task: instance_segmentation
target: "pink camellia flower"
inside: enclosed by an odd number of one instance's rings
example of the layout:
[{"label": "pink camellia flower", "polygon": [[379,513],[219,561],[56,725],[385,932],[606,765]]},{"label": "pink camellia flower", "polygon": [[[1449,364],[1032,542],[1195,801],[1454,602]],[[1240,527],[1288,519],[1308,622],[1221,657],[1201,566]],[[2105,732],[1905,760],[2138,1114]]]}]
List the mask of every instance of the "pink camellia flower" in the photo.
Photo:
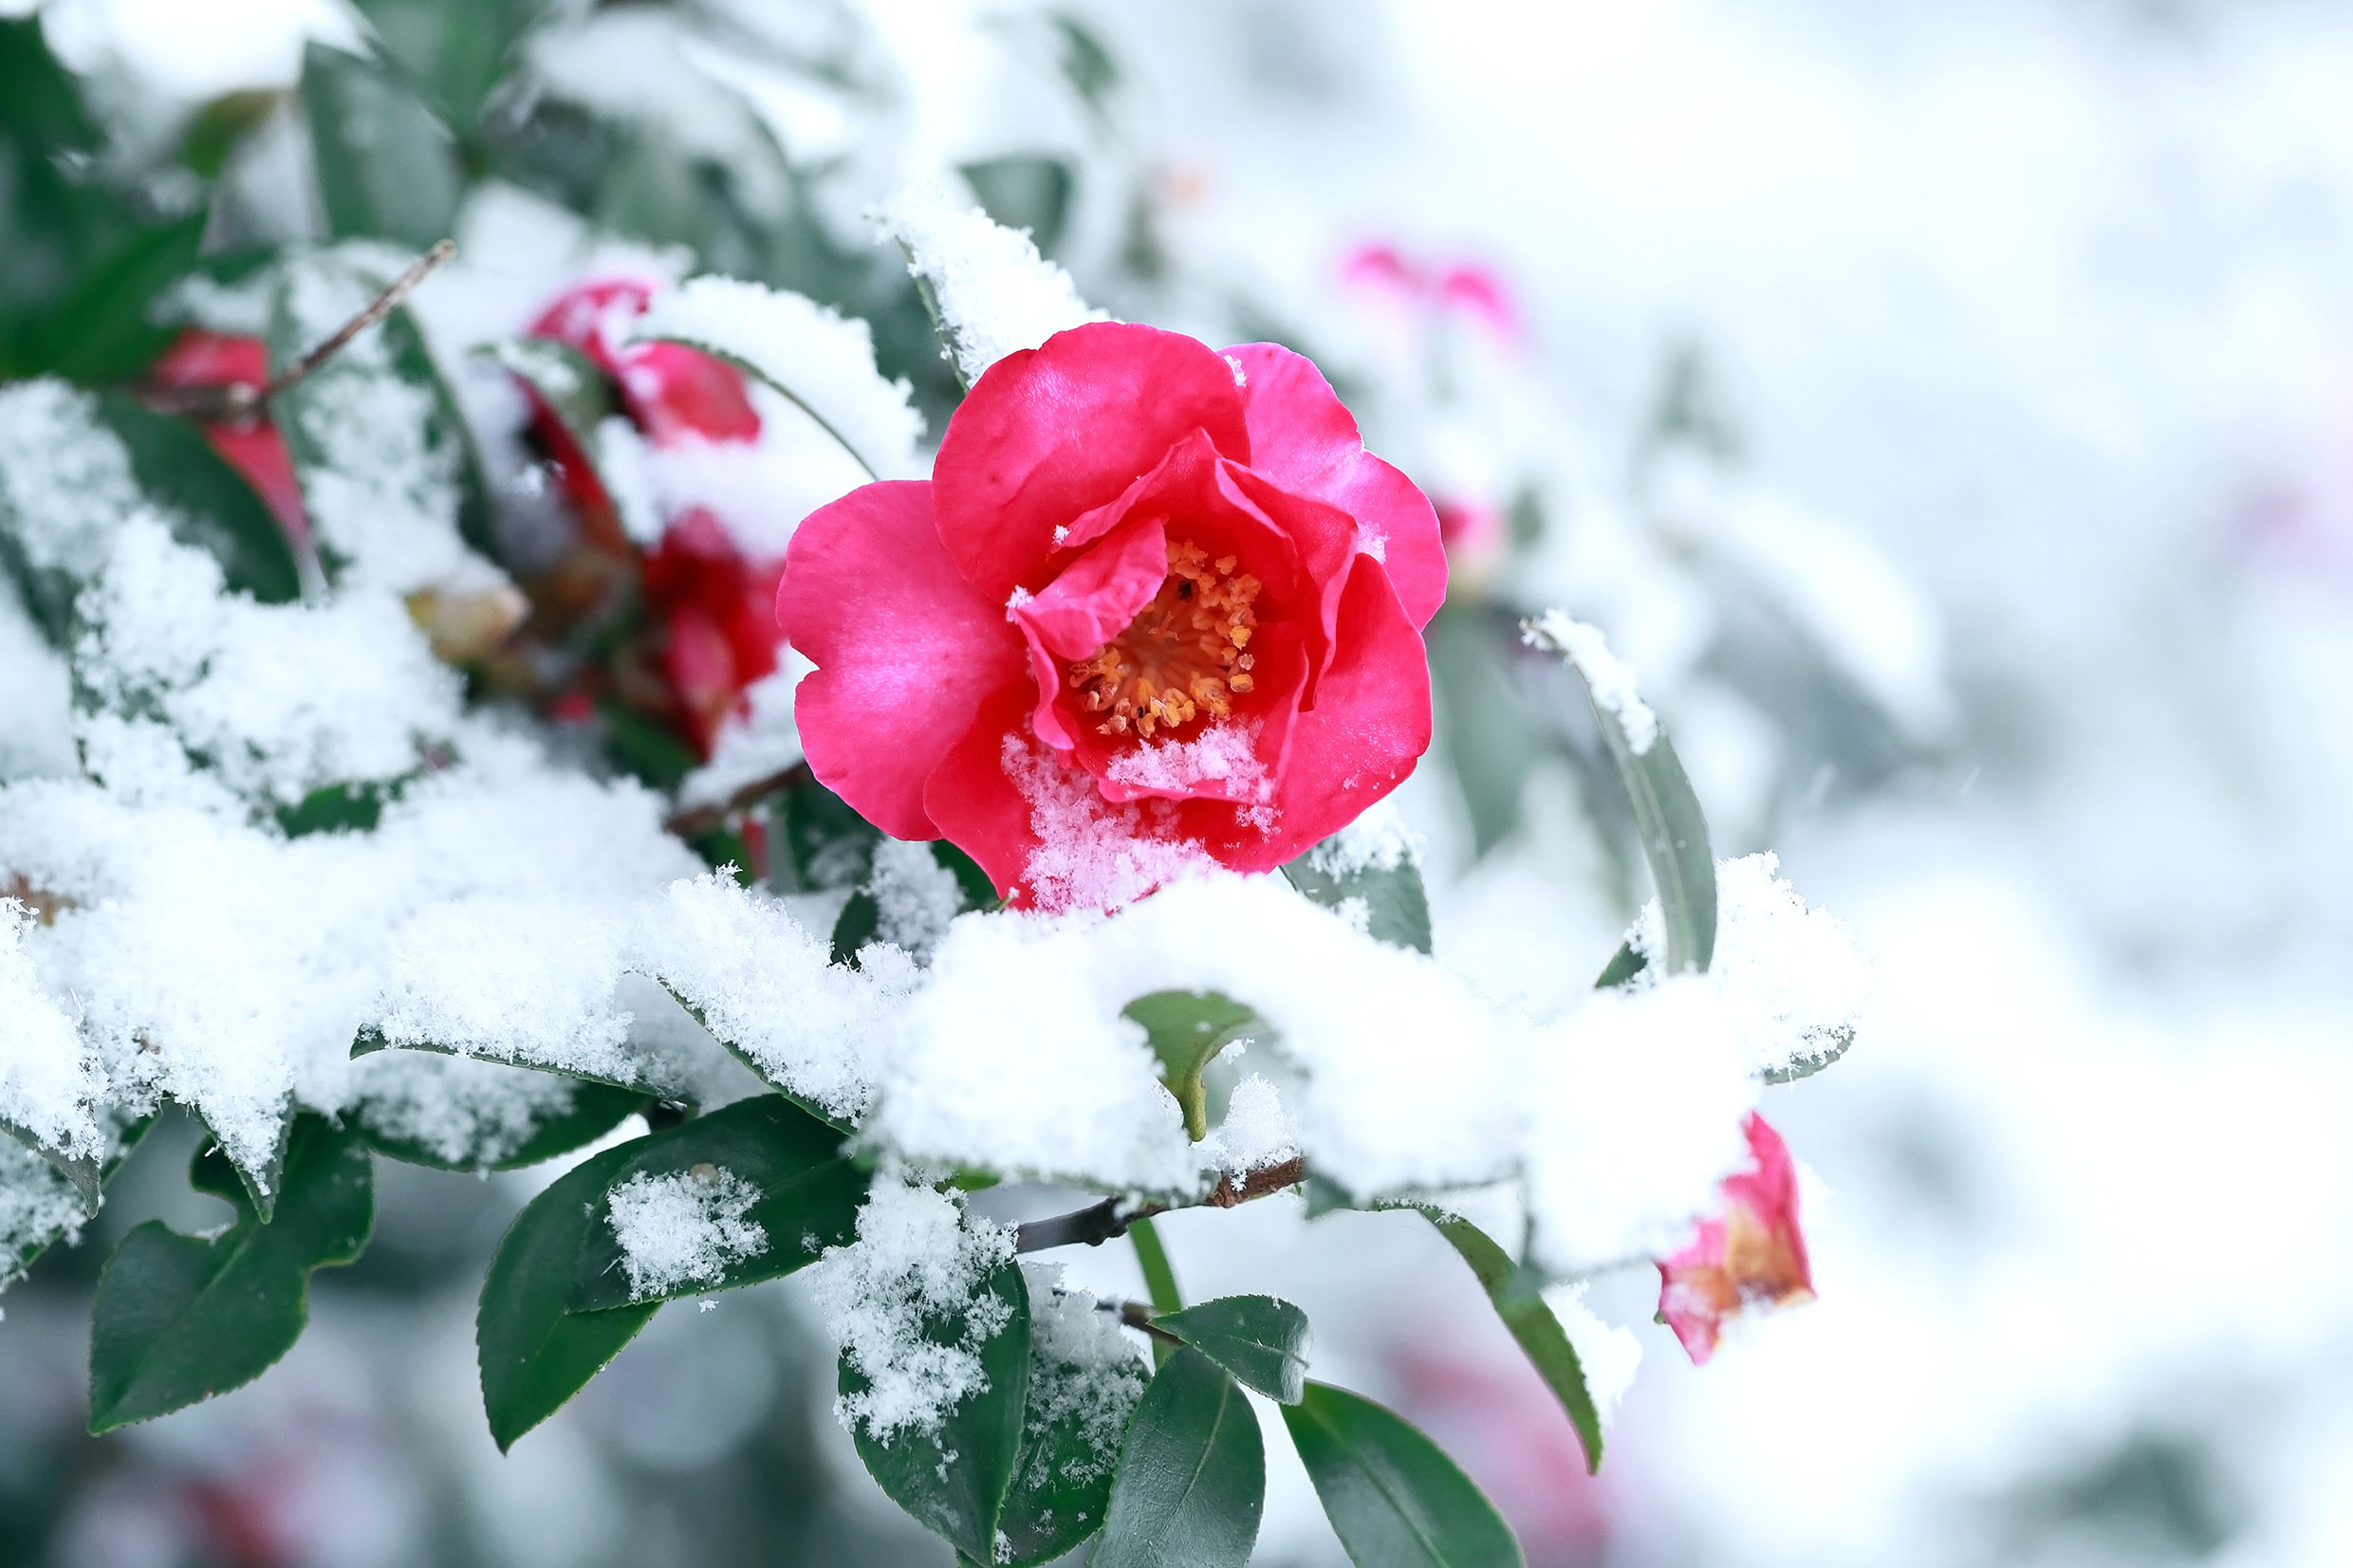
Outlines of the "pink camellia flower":
[{"label": "pink camellia flower", "polygon": [[1751,1305],[1776,1306],[1799,1304],[1814,1298],[1806,1244],[1799,1227],[1795,1166],[1780,1135],[1759,1116],[1751,1113],[1744,1126],[1754,1168],[1728,1177],[1720,1188],[1726,1209],[1720,1217],[1702,1220],[1695,1242],[1658,1264],[1662,1279],[1659,1313],[1695,1365],[1705,1365],[1720,1342],[1723,1323]]},{"label": "pink camellia flower", "polygon": [[[210,446],[249,482],[272,513],[289,541],[299,548],[307,546],[309,529],[297,478],[284,438],[266,415],[242,422],[206,421],[200,426]],[[176,387],[247,385],[258,390],[269,386],[270,377],[267,345],[261,338],[184,328],[149,369],[149,378],[157,385]]]},{"label": "pink camellia flower", "polygon": [[931,481],[872,483],[808,516],[791,540],[776,608],[785,636],[819,667],[798,688],[795,717],[814,774],[883,831],[904,839],[948,838],[972,856],[1016,905],[1107,907],[1139,895],[1201,858],[1251,873],[1274,868],[1344,825],[1403,780],[1431,742],[1431,689],[1420,631],[1445,596],[1446,561],[1431,504],[1402,473],[1364,451],[1354,421],[1308,360],[1269,343],[1216,350],[1152,326],[1103,323],[1071,328],[989,369],[948,424]]}]

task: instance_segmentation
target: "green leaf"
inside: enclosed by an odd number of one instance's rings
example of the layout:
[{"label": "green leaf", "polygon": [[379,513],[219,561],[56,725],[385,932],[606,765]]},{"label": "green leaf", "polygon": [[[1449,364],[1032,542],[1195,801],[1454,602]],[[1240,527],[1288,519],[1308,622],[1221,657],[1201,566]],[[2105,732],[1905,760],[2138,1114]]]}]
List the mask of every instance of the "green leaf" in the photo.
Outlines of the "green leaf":
[{"label": "green leaf", "polygon": [[[398,1119],[387,1115],[380,1101],[364,1097],[345,1114],[355,1133],[370,1149],[390,1158],[434,1169],[469,1171],[507,1171],[526,1168],[579,1148],[605,1134],[631,1115],[645,1110],[656,1101],[643,1092],[577,1079],[565,1079],[569,1093],[544,1111],[533,1113],[519,1143],[504,1126],[493,1143],[481,1140],[457,1158],[402,1130]],[[480,1063],[481,1071],[528,1071]]]},{"label": "green leaf", "polygon": [[1471,1222],[1427,1207],[1420,1209],[1470,1265],[1499,1316],[1563,1408],[1575,1430],[1591,1473],[1598,1473],[1603,1454],[1603,1438],[1599,1412],[1585,1381],[1579,1357],[1559,1320],[1540,1294],[1541,1282],[1515,1264],[1502,1246]]},{"label": "green leaf", "polygon": [[595,1209],[615,1172],[632,1159],[635,1143],[625,1143],[593,1156],[554,1182],[517,1215],[487,1274],[477,1318],[477,1348],[486,1415],[501,1451],[554,1412],[612,1359],[658,1310],[658,1301],[585,1315],[567,1312]]},{"label": "green leaf", "polygon": [[1359,1568],[1523,1568],[1524,1557],[1515,1537],[1490,1502],[1436,1444],[1401,1418],[1360,1395],[1323,1383],[1309,1382],[1301,1405],[1283,1409],[1284,1418],[1340,1541]]},{"label": "green leaf", "polygon": [[464,1051],[440,1042],[390,1042],[374,1025],[363,1025],[355,1035],[349,1054],[354,1059],[391,1049],[415,1051],[439,1056],[468,1059],[560,1076],[576,1081],[608,1086],[665,1100],[692,1101],[690,1073],[685,1064],[666,1056],[638,1048],[633,1036],[629,1055],[612,1076],[585,1072],[543,1061],[519,1059],[510,1051],[475,1047]]},{"label": "green leaf", "polygon": [[[881,905],[869,885],[853,894],[838,915],[831,937],[831,961],[857,968],[859,951],[881,936]],[[968,856],[944,839],[933,841],[929,846],[935,861],[957,879],[958,913],[997,908],[1001,903],[989,877]],[[928,953],[918,953],[917,960],[928,963]]]},{"label": "green leaf", "polygon": [[306,46],[299,93],[311,127],[320,189],[330,233],[337,237],[378,237],[423,249],[449,234],[464,187],[455,146],[448,130],[415,93],[376,63],[315,42]]},{"label": "green leaf", "polygon": [[1292,1303],[1266,1296],[1239,1296],[1213,1300],[1154,1319],[1154,1326],[1174,1335],[1210,1357],[1248,1388],[1287,1405],[1300,1402],[1312,1334],[1305,1312]]},{"label": "green leaf", "polygon": [[[1127,1232],[1146,1285],[1147,1295],[1156,1312],[1173,1313],[1183,1309],[1183,1298],[1165,1249],[1150,1215],[1139,1214],[1128,1222]],[[1156,1352],[1162,1347],[1156,1340]]]},{"label": "green leaf", "polygon": [[[815,1261],[826,1246],[849,1245],[855,1238],[855,1219],[868,1188],[867,1174],[843,1153],[843,1134],[779,1095],[746,1099],[629,1145],[633,1157],[615,1169],[604,1193],[598,1195],[582,1254],[570,1309],[588,1313],[678,1295],[732,1288],[787,1275]],[[681,1281],[644,1296],[635,1294],[606,1201],[612,1190],[639,1177],[654,1179],[683,1175],[690,1183],[733,1177],[759,1194],[741,1217],[766,1234],[766,1247],[751,1256],[727,1261],[716,1277]]]},{"label": "green leaf", "polygon": [[1357,863],[1330,839],[1281,868],[1294,888],[1316,903],[1335,909],[1352,899],[1362,901],[1367,911],[1367,932],[1379,940],[1428,954],[1433,950],[1431,917],[1426,891],[1418,866],[1411,855],[1399,850],[1393,864]]},{"label": "green leaf", "polygon": [[193,421],[149,409],[122,393],[105,393],[99,399],[99,421],[122,442],[140,489],[172,511],[175,537],[208,552],[221,564],[228,588],[267,603],[289,603],[300,598],[301,584],[295,555],[277,521],[245,477],[217,453]]},{"label": "green leaf", "polygon": [[603,372],[582,353],[568,344],[548,339],[515,337],[493,341],[475,351],[525,381],[555,415],[584,457],[594,463],[600,425],[618,412],[613,387]]},{"label": "green leaf", "polygon": [[510,49],[540,7],[535,0],[474,0],[454,5],[445,0],[358,0],[389,58],[430,97],[436,110],[454,127],[472,126],[504,70]]},{"label": "green leaf", "polygon": [[[1017,1263],[1009,1261],[994,1271],[981,1287],[981,1296],[1002,1302],[1003,1327],[981,1342],[978,1355],[987,1384],[946,1410],[932,1431],[901,1428],[886,1443],[877,1442],[862,1423],[853,1434],[857,1451],[882,1490],[914,1519],[948,1540],[963,1556],[982,1564],[995,1561],[995,1540],[1019,1456],[1024,1430],[1030,1350],[1030,1314],[1026,1283]],[[939,1346],[960,1345],[966,1338],[969,1307],[925,1323],[922,1337]],[[866,1392],[871,1385],[845,1358],[840,1366],[839,1388],[845,1398]]]},{"label": "green leaf", "polygon": [[1517,830],[1522,820],[1524,788],[1541,755],[1538,718],[1507,667],[1510,647],[1510,625],[1478,607],[1447,606],[1424,629],[1438,718],[1438,736],[1472,821],[1475,852],[1481,857]]},{"label": "green leaf", "polygon": [[1111,1494],[1104,1529],[1090,1559],[1090,1568],[1237,1568],[1251,1559],[1265,1500],[1265,1455],[1257,1417],[1234,1379],[1200,1352],[1187,1346],[1162,1365],[1133,1416]]},{"label": "green leaf", "polygon": [[1634,948],[1630,940],[1621,943],[1595,982],[1595,989],[1619,987],[1629,983],[1647,968],[1647,957]]},{"label": "green leaf", "polygon": [[387,801],[397,800],[409,778],[385,781],[364,781],[331,784],[309,791],[296,805],[276,807],[275,816],[283,831],[289,839],[322,832],[345,831],[371,832],[377,827]]},{"label": "green leaf", "polygon": [[1658,893],[1664,920],[1668,974],[1706,969],[1712,960],[1716,922],[1716,874],[1704,814],[1662,725],[1658,726],[1646,747],[1637,752],[1617,711],[1593,698],[1591,684],[1567,649],[1545,630],[1540,619],[1522,623],[1531,643],[1560,655],[1585,685],[1597,725],[1629,798],[1640,840]]},{"label": "green leaf", "polygon": [[1105,113],[1105,100],[1121,82],[1118,65],[1090,27],[1067,12],[1056,11],[1048,18],[1061,36],[1062,46],[1059,63],[1065,79],[1099,117]]},{"label": "green leaf", "polygon": [[1065,1360],[1054,1351],[1048,1335],[1033,1332],[1022,1451],[999,1526],[1007,1555],[999,1568],[1031,1568],[1069,1552],[1102,1526],[1124,1431],[1149,1379],[1145,1365],[1122,1340],[1115,1340],[1116,1359]]},{"label": "green leaf", "polygon": [[1075,180],[1070,166],[1061,158],[1040,154],[1012,154],[958,166],[990,218],[1004,228],[1028,231],[1042,254],[1054,257],[1067,226]]},{"label": "green leaf", "polygon": [[31,325],[25,338],[20,375],[37,371],[86,384],[129,378],[139,375],[169,343],[177,328],[157,325],[150,318],[149,305],[172,284],[194,267],[208,215],[200,210],[185,218],[139,230],[128,236],[99,264],[82,275],[69,291]]},{"label": "green leaf", "polygon": [[85,1215],[95,1215],[100,1205],[100,1190],[102,1179],[100,1160],[92,1157],[68,1154],[46,1143],[29,1131],[4,1117],[0,1117],[0,1136],[9,1139],[36,1154],[74,1190],[83,1204]]},{"label": "green leaf", "polygon": [[1806,1043],[1814,1054],[1798,1057],[1783,1066],[1768,1070],[1760,1076],[1767,1084],[1784,1084],[1806,1079],[1824,1070],[1841,1059],[1852,1045],[1855,1032],[1851,1026],[1840,1026],[1831,1030],[1816,1030],[1806,1036]]},{"label": "green leaf", "polygon": [[1220,993],[1169,990],[1137,998],[1122,1009],[1122,1015],[1144,1026],[1152,1048],[1162,1063],[1161,1079],[1180,1107],[1189,1134],[1196,1143],[1207,1135],[1206,1096],[1201,1075],[1225,1045],[1267,1028],[1254,1012]]},{"label": "green leaf", "polygon": [[98,1211],[100,1190],[149,1131],[154,1117],[142,1116],[109,1134],[108,1151],[102,1161],[64,1160],[17,1129],[8,1128],[16,1136],[0,1138],[0,1289],[21,1276],[51,1245]]},{"label": "green leaf", "polygon": [[306,1287],[312,1269],[351,1263],[366,1245],[373,1218],[372,1167],[366,1150],[323,1118],[306,1113],[296,1124],[285,1159],[275,1219],[265,1224],[247,1198],[240,1178],[215,1147],[200,1151],[191,1168],[191,1184],[232,1202],[238,1218],[226,1231],[210,1239],[181,1236],[152,1220],[129,1232],[102,1273],[92,1309],[90,1430],[95,1433],[170,1412],[250,1381],[279,1359],[299,1337],[306,1318]]},{"label": "green leaf", "polygon": [[180,137],[179,160],[190,170],[208,181],[218,177],[242,138],[264,124],[285,98],[283,92],[262,89],[231,91],[208,101],[192,116]]},{"label": "green leaf", "polygon": [[798,779],[781,794],[774,810],[787,854],[777,858],[772,872],[782,892],[814,892],[861,887],[871,877],[873,852],[883,835],[814,778]]}]

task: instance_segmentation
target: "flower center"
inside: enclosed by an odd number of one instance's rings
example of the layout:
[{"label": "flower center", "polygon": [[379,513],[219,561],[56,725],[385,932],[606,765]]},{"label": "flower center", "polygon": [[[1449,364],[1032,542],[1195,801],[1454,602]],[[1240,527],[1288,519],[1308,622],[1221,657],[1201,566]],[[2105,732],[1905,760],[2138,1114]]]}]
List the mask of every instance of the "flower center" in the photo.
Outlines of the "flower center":
[{"label": "flower center", "polygon": [[1090,655],[1068,665],[1068,681],[1087,711],[1104,714],[1096,730],[1106,737],[1134,733],[1149,741],[1158,729],[1174,729],[1204,715],[1222,719],[1232,713],[1232,699],[1252,691],[1254,656],[1246,651],[1256,623],[1252,606],[1262,585],[1254,576],[1236,573],[1239,559],[1230,555],[1214,560],[1190,540],[1168,544],[1169,572],[1155,598],[1119,636]]}]

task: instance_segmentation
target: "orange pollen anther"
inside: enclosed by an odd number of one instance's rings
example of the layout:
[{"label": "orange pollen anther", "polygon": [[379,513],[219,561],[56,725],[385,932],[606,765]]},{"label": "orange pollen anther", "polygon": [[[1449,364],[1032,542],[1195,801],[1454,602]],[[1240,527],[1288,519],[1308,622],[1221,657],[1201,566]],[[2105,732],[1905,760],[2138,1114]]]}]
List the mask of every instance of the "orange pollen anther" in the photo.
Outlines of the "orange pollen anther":
[{"label": "orange pollen anther", "polygon": [[1136,735],[1149,741],[1158,729],[1174,729],[1205,715],[1221,720],[1232,713],[1232,699],[1253,691],[1255,656],[1245,652],[1257,623],[1252,607],[1262,586],[1254,575],[1235,575],[1239,558],[1230,555],[1213,560],[1193,542],[1168,543],[1169,572],[1155,598],[1117,637],[1086,657],[1068,664],[1068,683],[1086,710],[1103,715],[1096,729],[1104,736]]}]

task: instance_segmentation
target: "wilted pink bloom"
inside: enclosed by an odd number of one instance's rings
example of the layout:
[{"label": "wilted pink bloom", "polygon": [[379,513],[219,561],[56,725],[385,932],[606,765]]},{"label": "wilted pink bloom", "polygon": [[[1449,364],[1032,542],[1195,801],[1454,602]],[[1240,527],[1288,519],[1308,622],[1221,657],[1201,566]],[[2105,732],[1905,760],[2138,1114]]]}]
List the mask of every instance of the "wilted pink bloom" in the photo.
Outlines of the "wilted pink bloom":
[{"label": "wilted pink bloom", "polygon": [[1727,1178],[1720,1187],[1725,1208],[1722,1216],[1700,1221],[1695,1242],[1658,1264],[1663,1281],[1658,1313],[1683,1345],[1695,1365],[1705,1365],[1720,1341],[1723,1323],[1748,1307],[1794,1305],[1814,1299],[1807,1253],[1799,1224],[1795,1167],[1782,1139],[1761,1117],[1751,1113],[1744,1125],[1754,1168]]}]

